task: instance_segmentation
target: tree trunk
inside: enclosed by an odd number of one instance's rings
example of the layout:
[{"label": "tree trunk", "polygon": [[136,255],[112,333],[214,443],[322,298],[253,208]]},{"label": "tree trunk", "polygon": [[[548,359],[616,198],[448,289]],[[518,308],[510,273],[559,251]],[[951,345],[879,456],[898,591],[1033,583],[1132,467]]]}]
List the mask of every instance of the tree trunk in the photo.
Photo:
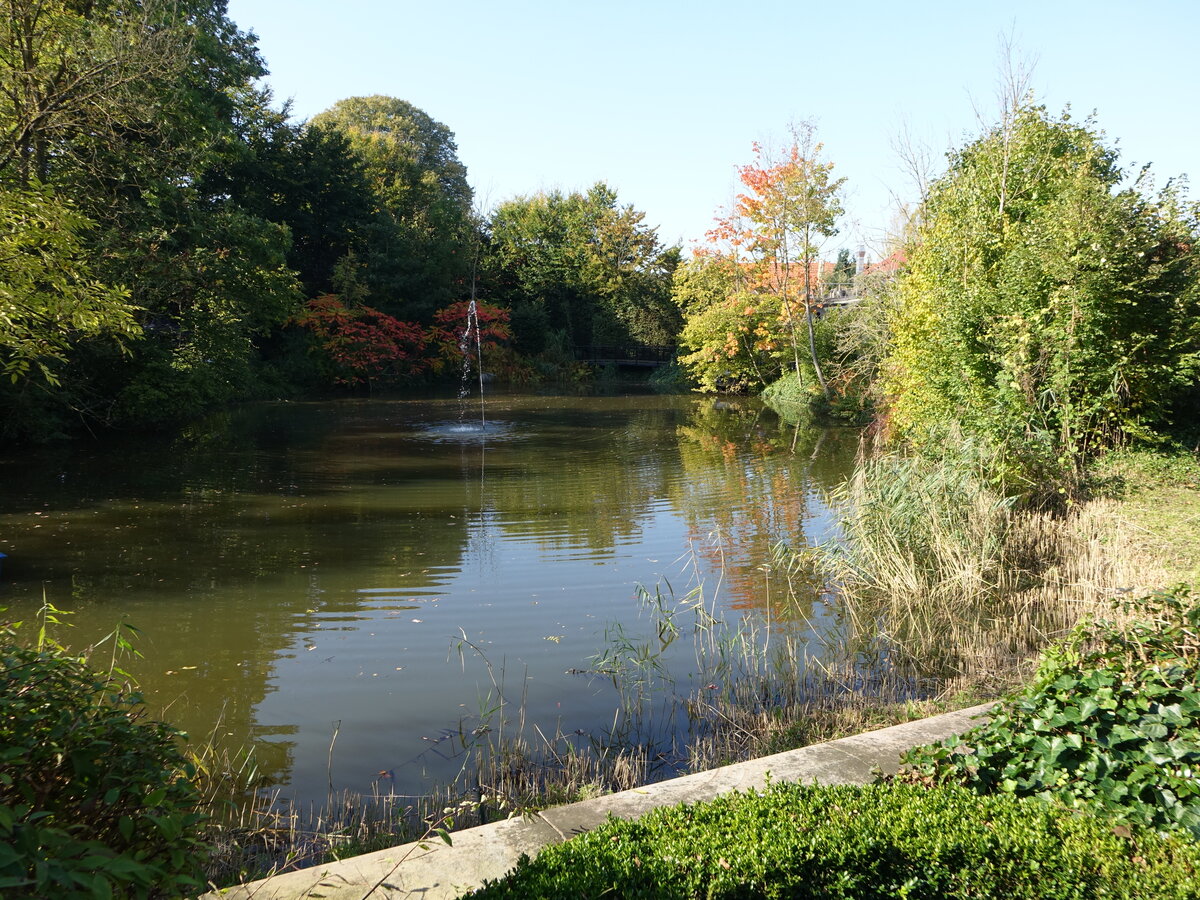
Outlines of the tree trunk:
[{"label": "tree trunk", "polygon": [[815,334],[811,285],[811,271],[812,255],[809,251],[809,236],[806,232],[805,236],[804,273],[804,295],[807,330],[810,354],[815,374],[825,400],[829,401],[829,390],[820,365],[815,344]]}]

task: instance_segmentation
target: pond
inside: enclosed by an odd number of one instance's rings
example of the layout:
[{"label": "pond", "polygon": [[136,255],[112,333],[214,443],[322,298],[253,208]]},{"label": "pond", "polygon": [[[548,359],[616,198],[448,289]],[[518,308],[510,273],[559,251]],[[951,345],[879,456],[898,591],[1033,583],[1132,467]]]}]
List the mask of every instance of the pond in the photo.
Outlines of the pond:
[{"label": "pond", "polygon": [[[618,627],[628,636],[653,628],[638,597],[639,584],[675,603],[702,582],[709,600],[732,616],[763,616],[772,601],[765,568],[777,543],[802,544],[827,534],[832,524],[821,493],[847,473],[858,441],[854,431],[802,431],[783,424],[758,402],[655,395],[588,397],[498,393],[488,398],[485,424],[454,397],[267,404],[245,407],[170,437],[138,436],[48,450],[0,463],[0,551],[7,554],[0,582],[0,603],[27,620],[45,600],[72,614],[59,639],[78,648],[126,621],[137,627],[139,657],[121,664],[138,679],[152,712],[202,739],[210,734],[256,749],[260,769],[296,801],[319,801],[330,790],[368,791],[384,774],[396,791],[418,791],[458,771],[450,737],[485,724],[499,684],[518,699],[530,725],[593,737],[612,727],[618,703],[612,680],[588,673]],[[686,678],[687,653],[672,662]]]}]

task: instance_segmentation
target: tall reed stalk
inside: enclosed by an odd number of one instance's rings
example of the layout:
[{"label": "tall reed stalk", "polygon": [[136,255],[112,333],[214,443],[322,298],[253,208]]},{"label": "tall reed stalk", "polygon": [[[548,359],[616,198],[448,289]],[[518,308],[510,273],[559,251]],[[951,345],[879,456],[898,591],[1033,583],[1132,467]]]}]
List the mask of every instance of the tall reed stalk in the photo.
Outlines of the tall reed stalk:
[{"label": "tall reed stalk", "polygon": [[837,541],[804,554],[804,559],[827,577],[836,590],[842,608],[860,635],[883,635],[909,667],[922,674],[987,676],[1019,672],[1048,641],[1064,633],[1083,616],[1109,609],[1112,597],[1153,586],[1161,575],[1155,560],[1136,553],[1112,502],[1095,501],[1057,512],[1021,508],[997,491],[988,477],[989,462],[965,443],[955,453],[936,459],[888,453],[859,458],[852,476],[830,496],[840,513],[841,532]]}]

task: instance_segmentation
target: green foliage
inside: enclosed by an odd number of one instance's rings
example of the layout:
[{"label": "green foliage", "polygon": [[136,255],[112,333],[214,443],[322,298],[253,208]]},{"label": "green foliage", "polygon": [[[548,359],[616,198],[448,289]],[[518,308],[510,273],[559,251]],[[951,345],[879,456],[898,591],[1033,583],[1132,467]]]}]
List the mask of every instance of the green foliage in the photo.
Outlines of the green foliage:
[{"label": "green foliage", "polygon": [[145,720],[140,695],[129,691],[119,670],[97,672],[86,657],[74,656],[45,638],[45,628],[31,647],[23,644],[17,625],[5,623],[0,629],[0,824],[0,889],[5,897],[95,898],[181,896],[200,889],[203,852],[196,792],[189,780],[192,773],[175,744],[180,734],[165,724]]},{"label": "green foliage", "polygon": [[761,396],[765,402],[775,408],[784,407],[807,407],[813,398],[808,390],[806,385],[795,371],[788,371],[778,380],[767,386]]},{"label": "green foliage", "polygon": [[698,253],[675,270],[671,296],[684,315],[684,325],[679,337],[681,351],[680,362],[702,391],[744,392],[761,390],[778,378],[782,370],[784,339],[778,328],[779,304],[777,298],[751,292],[747,274],[732,256],[716,253]]},{"label": "green foliage", "polygon": [[[849,410],[851,418],[854,414],[854,404],[847,404],[831,377],[827,382],[828,393],[820,393],[819,382],[811,357],[801,357],[798,364],[783,373],[781,377],[766,387],[761,396],[767,404],[793,418],[803,409],[803,415],[818,413],[828,416],[836,416],[841,409]],[[841,311],[830,311],[813,321],[813,337],[817,358],[833,361],[837,326]],[[826,367],[831,373],[837,370],[827,362]]]},{"label": "green foliage", "polygon": [[912,752],[907,759],[917,777],[964,784],[979,793],[1038,797],[1070,807],[1108,814],[1118,822],[1164,830],[1184,830],[1200,836],[1200,619],[1200,605],[1184,586],[1130,604],[1138,619],[1123,627],[1104,621],[1079,626],[1065,644],[1047,654],[1032,685],[994,710],[988,723],[958,738]]},{"label": "green foliage", "polygon": [[360,162],[372,196],[371,218],[356,230],[365,266],[364,274],[373,304],[386,313],[426,322],[435,310],[462,296],[462,284],[470,275],[471,258],[467,249],[475,234],[471,213],[472,193],[466,177],[466,168],[458,158],[452,131],[407,101],[380,95],[346,98],[313,118],[309,127],[341,133]]},{"label": "green foliage", "polygon": [[849,308],[828,310],[822,320],[822,326],[830,329],[828,374],[831,398],[831,412],[841,420],[863,425],[884,405],[881,401],[881,367],[890,349],[892,338],[891,329],[894,301],[894,283],[888,277],[867,275],[859,277],[856,287],[861,292],[859,301]]},{"label": "green foliage", "polygon": [[[38,238],[27,245],[33,252],[11,268],[38,296],[19,296],[17,319],[31,334],[16,358],[49,360],[54,384],[41,383],[39,403],[10,390],[0,397],[6,430],[27,433],[52,430],[28,419],[142,422],[185,416],[248,392],[262,341],[290,315],[300,298],[286,259],[292,240],[287,228],[239,205],[226,173],[258,152],[248,136],[279,125],[252,81],[264,72],[251,38],[234,27],[221,0],[153,0],[104,3],[16,0],[0,18],[0,44],[23,51],[0,55],[0,187]],[[96,335],[138,333],[145,334],[123,358]]]},{"label": "green foliage", "polygon": [[0,62],[0,174],[25,188],[68,172],[81,173],[101,165],[106,147],[127,142],[131,134],[151,145],[170,117],[162,115],[153,102],[184,74],[190,40],[185,15],[196,6],[146,0],[142,2],[79,3],[59,0],[12,0],[0,17],[0,45],[6,49]]},{"label": "green foliage", "polygon": [[953,156],[948,173],[933,185],[900,283],[893,345],[883,368],[891,424],[898,432],[922,443],[947,422],[959,421],[967,432],[985,437],[1004,451],[1004,479],[1026,495],[1076,492],[1086,462],[1098,447],[1145,435],[1163,425],[1175,400],[1195,384],[1200,348],[1196,210],[1184,207],[1170,188],[1151,197],[1144,179],[1123,190],[1115,152],[1105,147],[1091,124],[1051,118],[1041,107],[1021,106],[1007,111],[1000,124]]},{"label": "green foliage", "polygon": [[365,297],[351,296],[335,283],[335,269],[349,257],[354,258],[362,247],[361,236],[376,215],[377,203],[362,157],[354,151],[349,137],[336,128],[289,123],[286,110],[279,112],[269,109],[270,95],[265,92],[252,105],[254,115],[247,115],[243,150],[217,162],[206,176],[206,186],[214,193],[228,194],[237,204],[261,219],[286,225],[291,235],[286,264],[297,273],[307,298],[332,291],[356,302]]},{"label": "green foliage", "polygon": [[83,339],[104,335],[126,340],[140,334],[126,289],[105,285],[94,276],[83,248],[82,234],[91,223],[48,190],[0,190],[0,373],[15,384],[35,373],[51,385],[57,382],[54,364],[66,362],[73,346]]},{"label": "green foliage", "polygon": [[906,785],[815,787],[779,784],[761,793],[735,794],[706,803],[656,810],[635,821],[617,821],[542,851],[534,861],[524,856],[510,875],[466,896],[481,898],[519,897],[770,898],[965,898],[1003,900],[1014,898],[1180,898],[1195,898],[1195,881],[1200,875],[1200,849],[1188,842],[1135,833],[1120,836],[1103,820],[1009,797],[980,797],[960,787],[928,790]]},{"label": "green foliage", "polygon": [[830,286],[845,286],[853,282],[857,273],[857,266],[848,248],[841,248],[838,252],[833,268],[823,281]]},{"label": "green foliage", "polygon": [[679,364],[677,360],[673,360],[654,369],[649,376],[648,383],[651,388],[657,392],[664,393],[671,393],[683,391],[691,387],[691,383],[685,371]]},{"label": "green foliage", "polygon": [[486,259],[488,295],[511,308],[514,337],[519,349],[536,353],[546,348],[541,336],[548,332],[563,332],[568,345],[674,344],[682,321],[669,296],[671,277],[679,258],[678,248],[663,248],[654,229],[644,225],[644,214],[630,206],[619,206],[615,190],[599,182],[585,193],[558,191],[513,199],[500,205],[490,218],[491,241]]}]

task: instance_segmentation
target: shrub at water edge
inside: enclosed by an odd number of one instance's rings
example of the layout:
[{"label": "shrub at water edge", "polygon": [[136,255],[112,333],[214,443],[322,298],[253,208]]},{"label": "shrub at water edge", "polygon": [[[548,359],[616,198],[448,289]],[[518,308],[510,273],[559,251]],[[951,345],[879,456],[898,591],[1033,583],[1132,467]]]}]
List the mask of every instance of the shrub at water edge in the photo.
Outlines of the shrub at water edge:
[{"label": "shrub at water edge", "polygon": [[1070,807],[1106,813],[1121,823],[1200,834],[1200,627],[1200,601],[1182,586],[1128,604],[1136,619],[1124,626],[1105,621],[1081,624],[1066,643],[1047,654],[1033,684],[994,710],[989,722],[960,737],[911,752],[907,760],[913,766],[906,777],[963,784],[982,794],[1003,793],[1053,800]]},{"label": "shrub at water edge", "polygon": [[0,882],[3,897],[107,898],[193,895],[202,885],[201,815],[196,811],[197,795],[189,779],[191,772],[175,743],[179,733],[163,723],[144,720],[141,697],[122,684],[120,671],[96,672],[86,657],[74,656],[41,635],[34,646],[20,645],[17,625],[0,621]]}]

